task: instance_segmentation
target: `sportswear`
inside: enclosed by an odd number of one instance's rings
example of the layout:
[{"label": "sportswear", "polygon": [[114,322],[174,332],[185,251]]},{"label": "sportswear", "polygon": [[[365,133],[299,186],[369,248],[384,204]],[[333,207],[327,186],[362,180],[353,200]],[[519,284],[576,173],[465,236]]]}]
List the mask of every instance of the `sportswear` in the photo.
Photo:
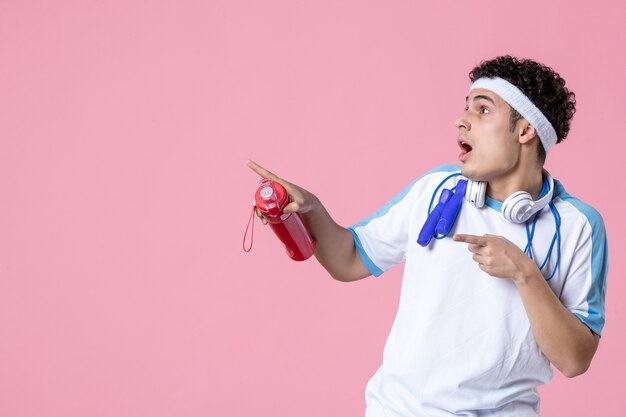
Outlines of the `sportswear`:
[{"label": "sportswear", "polygon": [[[427,247],[416,244],[418,234],[427,217],[434,191],[444,178],[461,171],[459,166],[447,165],[436,168],[414,181],[375,214],[350,227],[359,256],[372,275],[378,276],[396,265],[405,263],[398,313],[385,346],[382,365],[368,383],[366,391],[367,417],[450,416],[537,416],[539,412],[538,386],[549,382],[552,376],[550,364],[535,341],[521,298],[512,280],[493,277],[482,271],[463,242],[455,242],[451,238],[433,239]],[[604,324],[604,305],[608,254],[606,234],[602,218],[596,210],[568,194],[559,181],[555,180],[553,203],[561,217],[559,267],[548,283],[563,305],[595,333],[600,335]],[[501,203],[488,197],[485,208],[477,208],[465,202],[450,234],[502,235],[523,250],[528,242],[526,226],[506,221],[499,211]],[[556,223],[553,214],[547,206],[538,215],[532,243],[535,262],[542,263],[556,232]],[[558,254],[555,247],[542,273],[547,278],[554,269]],[[441,188],[452,188],[462,176],[458,175],[448,179]]]}]

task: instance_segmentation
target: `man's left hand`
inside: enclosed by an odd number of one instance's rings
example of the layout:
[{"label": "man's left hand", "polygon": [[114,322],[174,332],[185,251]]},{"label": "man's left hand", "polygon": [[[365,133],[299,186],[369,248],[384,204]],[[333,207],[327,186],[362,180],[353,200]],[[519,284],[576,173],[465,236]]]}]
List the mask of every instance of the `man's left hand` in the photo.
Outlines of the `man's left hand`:
[{"label": "man's left hand", "polygon": [[463,234],[455,234],[452,239],[455,241],[468,243],[468,250],[474,254],[473,259],[483,271],[492,276],[503,278],[510,278],[517,282],[522,279],[533,267],[537,268],[536,266],[523,251],[509,240],[501,236],[487,234],[482,236]]}]

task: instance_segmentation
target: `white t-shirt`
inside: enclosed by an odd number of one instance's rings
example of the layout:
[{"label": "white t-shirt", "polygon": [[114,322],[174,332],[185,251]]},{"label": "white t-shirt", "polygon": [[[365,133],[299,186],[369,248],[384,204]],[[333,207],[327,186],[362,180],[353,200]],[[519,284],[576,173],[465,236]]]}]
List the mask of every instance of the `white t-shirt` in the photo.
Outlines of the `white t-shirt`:
[{"label": "white t-shirt", "polygon": [[[458,166],[446,165],[435,169],[415,181],[372,216],[350,227],[360,258],[372,274],[378,276],[399,263],[405,263],[398,313],[386,343],[382,365],[369,382],[366,389],[367,417],[450,416],[537,416],[539,411],[539,396],[536,387],[550,381],[552,373],[549,361],[542,353],[533,336],[521,298],[512,280],[493,277],[483,272],[473,260],[466,243],[456,242],[449,237],[433,241],[425,248],[415,242],[427,217],[429,204],[436,188],[450,174],[461,171]],[[568,195],[556,179],[553,202],[561,217],[559,266],[549,285],[565,307],[599,336],[604,323],[604,299],[607,268],[607,242],[602,218],[593,208]],[[488,198],[486,206],[480,209],[464,203],[451,233],[503,235],[523,250],[528,242],[525,224],[510,223],[499,213],[500,203]],[[542,264],[556,232],[555,218],[547,206],[539,215],[532,242],[535,263]],[[546,278],[553,272],[557,258],[557,243],[543,271]],[[447,180],[435,197],[433,208],[442,189],[455,186],[461,175]]]}]

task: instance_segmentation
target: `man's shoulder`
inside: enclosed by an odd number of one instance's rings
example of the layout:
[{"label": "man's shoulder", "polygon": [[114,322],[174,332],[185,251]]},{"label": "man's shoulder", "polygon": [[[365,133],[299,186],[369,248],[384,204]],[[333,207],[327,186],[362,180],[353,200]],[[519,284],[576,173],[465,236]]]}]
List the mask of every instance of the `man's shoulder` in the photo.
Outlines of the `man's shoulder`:
[{"label": "man's shoulder", "polygon": [[408,196],[413,196],[427,190],[436,188],[438,184],[448,183],[454,185],[454,179],[460,178],[461,174],[461,170],[460,166],[449,164],[437,166],[413,179],[394,199],[395,201],[399,201]]},{"label": "man's shoulder", "polygon": [[422,177],[434,174],[443,174],[447,173],[451,174],[453,173],[460,172],[462,168],[458,165],[452,164],[444,164],[435,167],[423,174]]},{"label": "man's shoulder", "polygon": [[456,176],[460,176],[461,168],[460,166],[451,164],[445,164],[437,166],[422,174],[416,178],[411,182],[410,186],[420,183],[424,183],[430,180],[440,180],[444,179],[448,177],[452,178]]},{"label": "man's shoulder", "polygon": [[571,215],[578,216],[589,223],[593,230],[601,229],[604,230],[604,221],[599,211],[589,204],[574,196],[568,193],[561,182],[555,179],[554,192],[555,197],[561,202],[560,207],[561,205],[560,211],[566,207],[570,209],[566,211]]}]

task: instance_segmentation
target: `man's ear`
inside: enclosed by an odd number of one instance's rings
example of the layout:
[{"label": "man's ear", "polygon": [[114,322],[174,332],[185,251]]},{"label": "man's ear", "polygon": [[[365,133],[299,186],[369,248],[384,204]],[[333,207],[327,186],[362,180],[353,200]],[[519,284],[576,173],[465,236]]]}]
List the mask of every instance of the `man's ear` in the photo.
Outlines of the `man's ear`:
[{"label": "man's ear", "polygon": [[538,135],[534,127],[525,119],[519,120],[518,130],[519,134],[518,139],[521,144],[526,144],[536,138],[538,139]]}]

